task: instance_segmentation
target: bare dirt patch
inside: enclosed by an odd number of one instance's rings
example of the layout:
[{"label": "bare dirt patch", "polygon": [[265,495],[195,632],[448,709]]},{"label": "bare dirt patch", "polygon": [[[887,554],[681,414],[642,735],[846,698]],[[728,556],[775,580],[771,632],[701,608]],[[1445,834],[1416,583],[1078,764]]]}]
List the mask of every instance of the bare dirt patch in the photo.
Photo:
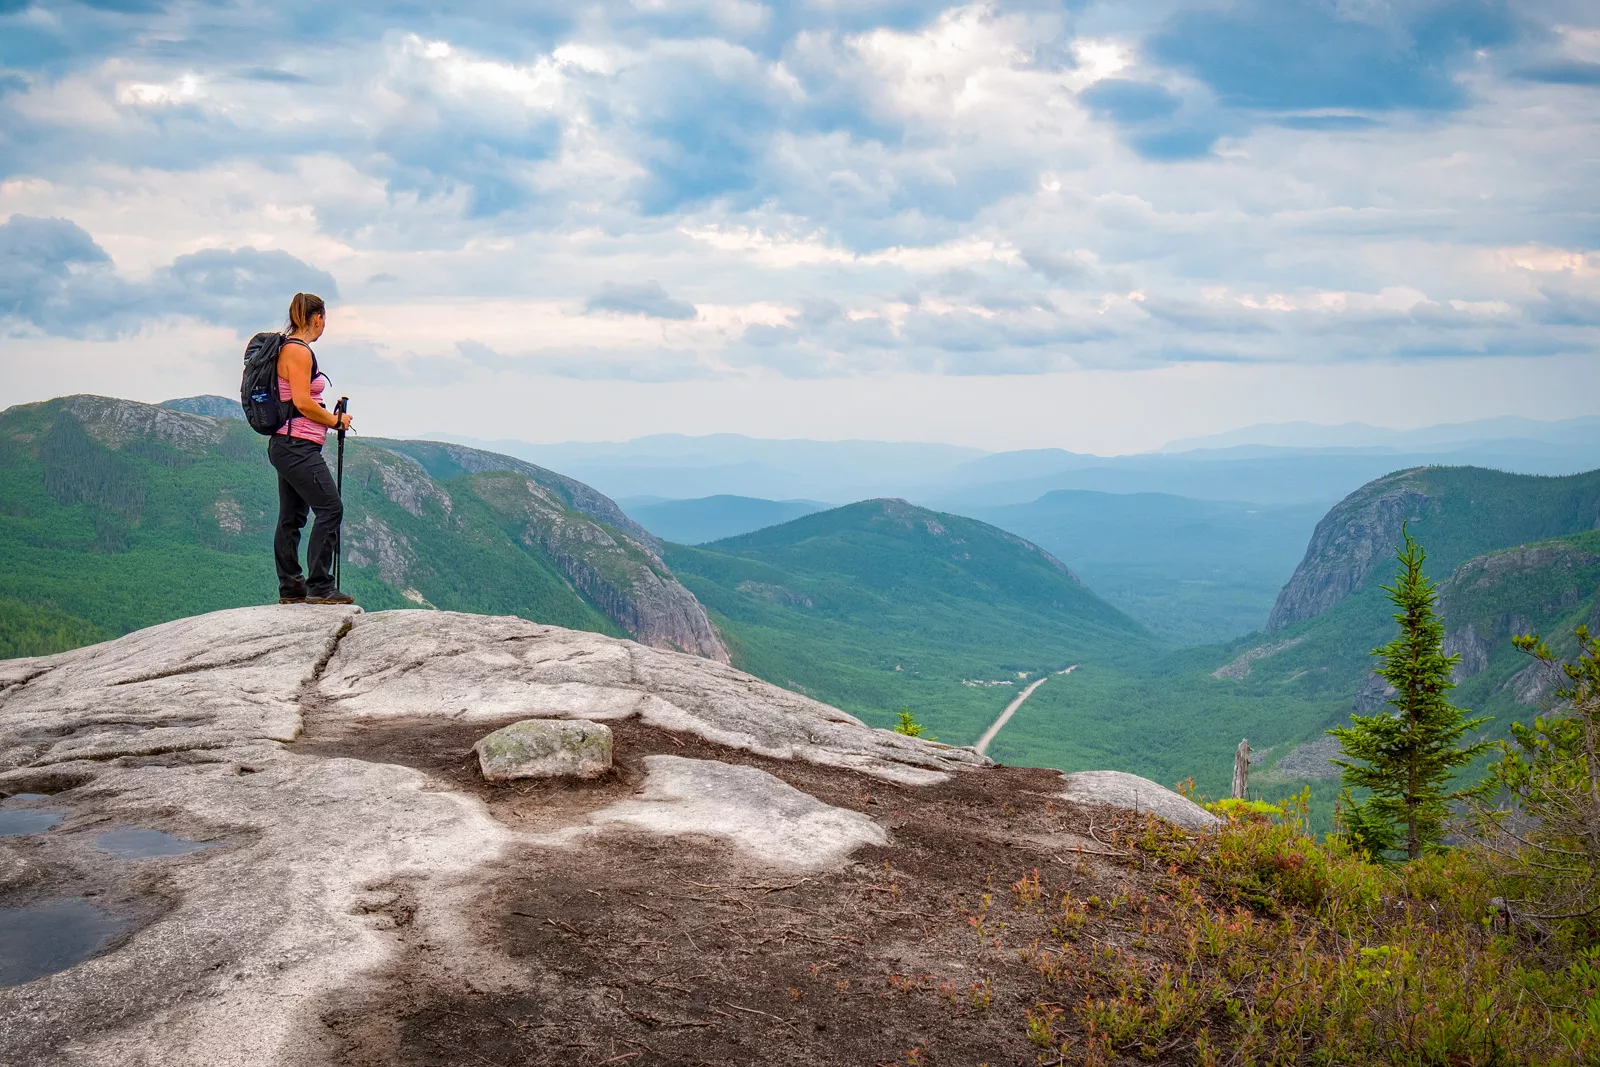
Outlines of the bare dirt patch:
[{"label": "bare dirt patch", "polygon": [[[865,813],[889,829],[891,845],[860,849],[844,871],[800,876],[760,865],[718,839],[660,838],[614,828],[564,847],[525,847],[488,870],[471,919],[480,944],[521,977],[515,991],[485,990],[453,970],[420,931],[388,972],[337,997],[323,1012],[328,1063],[364,1067],[380,1065],[647,1064],[1034,1064],[1041,1051],[1028,1040],[1028,1014],[1051,1010],[1027,947],[1087,939],[1086,947],[1126,945],[1135,935],[1125,922],[1138,906],[1149,912],[1147,863],[1100,842],[1114,814],[1055,801],[1060,779],[1054,771],[1008,767],[962,774],[941,785],[914,790],[842,770],[756,756],[630,722],[614,723],[616,768],[595,782],[489,784],[478,776],[472,742],[501,724],[404,722],[313,729],[295,751],[412,765],[447,787],[481,796],[498,819],[532,833],[567,824],[642,787],[642,757],[659,752],[756,766],[831,804]],[[1059,930],[1063,898],[1092,919],[1083,929]]]}]

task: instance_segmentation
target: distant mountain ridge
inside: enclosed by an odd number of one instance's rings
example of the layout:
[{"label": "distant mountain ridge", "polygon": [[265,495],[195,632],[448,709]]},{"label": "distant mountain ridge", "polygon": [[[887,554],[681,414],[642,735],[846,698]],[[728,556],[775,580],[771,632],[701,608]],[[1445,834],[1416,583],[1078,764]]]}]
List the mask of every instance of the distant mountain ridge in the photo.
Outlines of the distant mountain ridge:
[{"label": "distant mountain ridge", "polygon": [[1306,542],[1325,509],[1312,505],[1267,505],[1204,500],[1152,493],[1108,493],[1080,490],[1056,490],[1026,504],[974,509],[967,513],[1040,544],[1072,566],[1097,593],[1166,638],[1188,645],[1220,643],[1261,628],[1281,587],[1303,554]]},{"label": "distant mountain ridge", "polygon": [[662,540],[694,545],[731,537],[781,523],[829,508],[829,504],[803,500],[776,501],[731,495],[719,495],[695,499],[655,501],[646,498],[638,502],[624,501],[620,504],[628,514]]},{"label": "distant mountain ridge", "polygon": [[244,413],[239,401],[211,394],[163,401],[159,406],[170,409],[217,418],[229,418],[244,419]]},{"label": "distant mountain ridge", "polygon": [[1370,480],[1403,468],[1430,465],[1472,465],[1530,474],[1562,475],[1600,467],[1600,419],[1544,424],[1529,420],[1502,420],[1391,434],[1392,444],[1326,444],[1313,447],[1218,437],[1189,450],[1105,456],[1042,448],[993,453],[950,445],[860,441],[773,440],[725,434],[694,437],[655,435],[627,442],[538,444],[514,441],[485,442],[438,434],[428,436],[490,449],[570,473],[614,498],[686,499],[728,495],[765,499],[852,500],[899,497],[939,510],[969,513],[975,509],[1027,503],[1055,490],[1167,494],[1210,501],[1330,506]]},{"label": "distant mountain ridge", "polygon": [[684,499],[729,495],[778,500],[793,499],[854,500],[897,491],[907,483],[985,455],[982,450],[944,444],[847,440],[833,441],[765,439],[727,433],[698,436],[655,434],[624,442],[571,442],[542,444],[511,440],[482,441],[451,434],[429,433],[423,439],[446,440],[492,450],[572,473],[617,499],[642,496]]},{"label": "distant mountain ridge", "polygon": [[[276,595],[269,544],[276,515],[276,483],[260,438],[242,421],[104,397],[74,396],[0,411],[0,560],[1,625],[9,619],[21,633],[57,633],[72,641],[71,619],[105,636],[215,608],[262,602]],[[348,441],[345,470],[344,584],[371,608],[431,605],[478,612],[511,614],[616,635],[726,661],[727,651],[701,606],[659,557],[659,543],[601,494],[577,481],[517,460],[455,446],[353,437]]]},{"label": "distant mountain ridge", "polygon": [[1561,420],[1539,420],[1508,416],[1405,430],[1398,430],[1356,422],[1334,425],[1299,422],[1256,425],[1215,434],[1172,440],[1160,448],[1163,453],[1254,446],[1307,449],[1346,448],[1406,450],[1434,449],[1490,441],[1532,441],[1560,445],[1600,443],[1600,417],[1591,416]]}]

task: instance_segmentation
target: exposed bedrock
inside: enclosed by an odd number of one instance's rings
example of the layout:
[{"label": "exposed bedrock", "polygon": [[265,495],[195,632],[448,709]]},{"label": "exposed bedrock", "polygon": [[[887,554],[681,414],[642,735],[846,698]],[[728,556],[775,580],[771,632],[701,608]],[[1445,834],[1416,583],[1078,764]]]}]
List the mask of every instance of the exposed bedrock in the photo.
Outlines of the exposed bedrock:
[{"label": "exposed bedrock", "polygon": [[1363,586],[1376,567],[1391,558],[1404,522],[1419,517],[1429,500],[1416,483],[1417,470],[1398,472],[1370,483],[1341,501],[1318,523],[1303,559],[1277,598],[1265,629],[1271,633],[1321,614]]},{"label": "exposed bedrock", "polygon": [[1146,779],[1126,772],[1114,771],[1084,771],[1063,775],[1063,798],[1083,803],[1096,803],[1142,813],[1148,813],[1187,829],[1202,830],[1217,826],[1222,820],[1188,798]]},{"label": "exposed bedrock", "polygon": [[[486,994],[527,988],[527,967],[504,953],[483,917],[486,903],[531,871],[558,871],[582,854],[593,869],[618,870],[641,847],[709,858],[721,871],[695,881],[765,885],[773,872],[797,872],[785,886],[845,869],[858,851],[891,847],[890,810],[872,797],[956,790],[991,763],[975,753],[868,727],[852,716],[704,658],[515,619],[431,612],[276,606],[233,610],[175,622],[53,657],[0,663],[0,796],[55,813],[35,832],[0,838],[0,905],[7,917],[82,914],[106,919],[92,956],[70,967],[0,989],[0,1062],[42,1065],[294,1065],[336,1062],[324,1018],[329,998],[369,989],[404,960],[425,962],[429,982]],[[616,766],[593,781],[483,782],[471,746],[495,729],[526,718],[607,722],[623,741]],[[1205,826],[1184,800],[1138,778],[1070,776],[1068,794]],[[156,831],[209,846],[189,853],[118,858],[101,838],[127,830]],[[996,783],[1047,772],[994,770]],[[576,892],[596,901],[604,883]]]}]

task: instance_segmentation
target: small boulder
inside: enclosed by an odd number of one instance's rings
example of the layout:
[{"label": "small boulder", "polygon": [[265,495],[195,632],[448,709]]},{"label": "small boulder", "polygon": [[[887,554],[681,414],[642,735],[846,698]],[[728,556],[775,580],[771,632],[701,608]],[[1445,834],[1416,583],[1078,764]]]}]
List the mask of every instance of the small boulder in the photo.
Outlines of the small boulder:
[{"label": "small boulder", "polygon": [[493,781],[514,779],[568,776],[593,779],[611,769],[613,753],[612,733],[606,725],[580,720],[555,720],[533,719],[515,723],[487,735],[475,744],[483,777]]},{"label": "small boulder", "polygon": [[1126,772],[1103,770],[1077,772],[1063,775],[1065,790],[1059,795],[1070,801],[1103,804],[1141,813],[1149,813],[1176,825],[1191,830],[1205,830],[1220,824],[1221,819],[1187,798],[1152,781]]}]

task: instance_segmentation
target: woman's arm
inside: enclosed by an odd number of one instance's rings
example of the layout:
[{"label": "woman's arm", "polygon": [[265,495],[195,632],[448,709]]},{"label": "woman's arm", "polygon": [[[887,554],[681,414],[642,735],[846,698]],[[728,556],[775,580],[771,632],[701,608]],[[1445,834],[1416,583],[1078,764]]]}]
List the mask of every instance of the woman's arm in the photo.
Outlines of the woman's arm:
[{"label": "woman's arm", "polygon": [[286,342],[281,348],[278,363],[278,374],[289,382],[292,402],[301,415],[324,426],[335,429],[348,428],[352,422],[348,413],[341,419],[314,400],[311,393],[311,381],[312,359],[310,349],[303,344]]}]

